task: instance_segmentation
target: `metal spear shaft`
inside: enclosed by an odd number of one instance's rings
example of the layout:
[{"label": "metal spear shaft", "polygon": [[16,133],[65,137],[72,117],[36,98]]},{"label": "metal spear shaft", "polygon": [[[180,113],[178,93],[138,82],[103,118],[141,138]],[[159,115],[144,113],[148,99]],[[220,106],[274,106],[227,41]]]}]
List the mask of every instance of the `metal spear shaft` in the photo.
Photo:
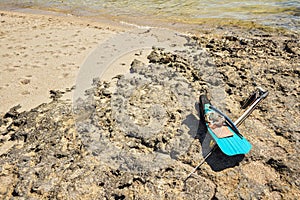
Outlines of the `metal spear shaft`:
[{"label": "metal spear shaft", "polygon": [[237,127],[238,126],[244,122],[247,117],[251,114],[260,102],[268,96],[268,91],[263,90],[263,89],[259,87],[257,88],[258,92],[257,90],[257,95],[259,95],[259,96],[255,101],[255,102],[251,104],[251,105],[243,114],[243,115],[238,118],[234,123]]}]

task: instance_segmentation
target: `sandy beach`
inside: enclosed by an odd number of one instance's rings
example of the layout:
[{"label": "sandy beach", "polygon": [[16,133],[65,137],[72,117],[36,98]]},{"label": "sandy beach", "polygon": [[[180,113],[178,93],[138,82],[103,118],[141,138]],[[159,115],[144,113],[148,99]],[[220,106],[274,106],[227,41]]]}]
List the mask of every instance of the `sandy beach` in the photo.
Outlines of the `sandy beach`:
[{"label": "sandy beach", "polygon": [[[123,29],[121,26],[117,27],[111,24],[87,22],[77,17],[64,15],[65,16],[50,15],[46,11],[45,14],[21,13],[1,11],[0,46],[0,64],[1,68],[0,83],[0,113],[7,112],[10,107],[20,104],[23,110],[28,110],[33,108],[42,103],[49,102],[49,90],[63,90],[75,86],[76,77],[80,67],[87,55],[102,42],[106,40]],[[65,97],[70,99],[71,95]]]},{"label": "sandy beach", "polygon": [[[83,67],[95,67],[87,64],[100,63],[105,57],[93,57],[94,50],[103,48],[113,53],[124,47],[118,43],[99,47],[114,36],[137,27],[107,19],[96,21],[81,17],[55,13],[24,11],[22,12],[0,11],[0,184],[0,199],[172,199],[300,199],[299,138],[299,64],[300,58],[299,33],[256,26],[218,25],[193,26],[187,31],[188,24],[178,26],[182,32],[171,36],[167,30],[158,36],[152,29],[141,29],[127,45],[152,41],[153,35],[158,42],[170,42],[165,48],[152,47],[146,51],[134,51],[111,63],[112,67],[106,71],[110,78],[93,80],[92,88],[86,91],[87,99],[78,99],[75,110],[72,97],[78,74],[87,57],[92,60]],[[214,103],[220,103],[223,110],[233,119],[237,119],[241,114],[240,104],[258,85],[269,91],[269,95],[239,129],[252,145],[252,150],[246,155],[227,156],[218,148],[204,164],[188,180],[184,179],[202,159],[210,143],[206,141],[199,117],[199,95],[208,92]],[[87,74],[95,72],[87,70]]]}]

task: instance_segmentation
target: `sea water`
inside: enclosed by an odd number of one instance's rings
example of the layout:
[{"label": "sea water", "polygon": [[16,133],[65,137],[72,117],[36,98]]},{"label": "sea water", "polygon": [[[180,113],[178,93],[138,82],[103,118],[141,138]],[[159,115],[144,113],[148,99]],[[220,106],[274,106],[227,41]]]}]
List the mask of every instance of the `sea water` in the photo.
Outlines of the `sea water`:
[{"label": "sea water", "polygon": [[297,31],[300,29],[300,0],[259,0],[255,1],[251,0],[221,0],[223,1],[215,0],[0,0],[0,5],[5,5],[13,7],[34,8],[59,11],[77,15],[86,15],[90,16],[105,15],[109,15],[117,18],[119,16],[126,16],[134,18],[138,18],[140,17],[161,19],[173,21],[182,21],[196,23],[201,20],[206,19],[229,19],[245,21],[250,21],[259,24],[270,26],[281,27]]}]

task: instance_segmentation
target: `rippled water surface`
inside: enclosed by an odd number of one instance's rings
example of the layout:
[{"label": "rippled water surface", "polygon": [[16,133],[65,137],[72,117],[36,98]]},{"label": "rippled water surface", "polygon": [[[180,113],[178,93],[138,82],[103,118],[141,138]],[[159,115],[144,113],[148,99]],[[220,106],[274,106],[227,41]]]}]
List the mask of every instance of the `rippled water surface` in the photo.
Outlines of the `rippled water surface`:
[{"label": "rippled water surface", "polygon": [[79,15],[90,15],[94,16],[106,14],[114,16],[145,17],[154,17],[160,19],[164,19],[180,21],[191,21],[196,24],[198,20],[202,20],[207,18],[218,19],[232,19],[248,21],[253,21],[260,24],[287,28],[292,30],[296,30],[300,29],[300,0],[261,0],[257,1],[249,0],[242,0],[238,1],[232,0],[225,0],[221,1],[217,0],[137,0],[54,0],[50,1],[44,0],[0,0],[0,3],[16,7],[33,7],[43,9],[53,9]]}]

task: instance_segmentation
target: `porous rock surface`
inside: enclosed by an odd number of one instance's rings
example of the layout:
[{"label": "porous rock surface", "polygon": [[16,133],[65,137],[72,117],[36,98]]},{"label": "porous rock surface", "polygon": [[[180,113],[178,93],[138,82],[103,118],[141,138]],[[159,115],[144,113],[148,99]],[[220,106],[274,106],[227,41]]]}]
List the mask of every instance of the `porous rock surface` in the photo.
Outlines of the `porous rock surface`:
[{"label": "porous rock surface", "polygon": [[[229,199],[300,199],[299,136],[299,36],[291,34],[282,35],[274,34],[233,34],[220,36],[204,35],[187,39],[186,52],[170,52],[166,49],[154,49],[148,57],[150,64],[145,64],[135,60],[128,75],[118,76],[114,84],[95,79],[94,87],[87,93],[93,97],[92,103],[78,102],[74,115],[71,102],[60,100],[61,91],[51,91],[53,101],[26,112],[18,113],[18,107],[13,108],[0,119],[0,193],[1,199]],[[227,157],[217,149],[200,169],[185,182],[186,175],[201,161],[204,144],[197,111],[198,95],[215,87],[222,87],[225,95],[222,104],[222,110],[235,120],[241,114],[240,103],[258,85],[269,91],[269,96],[240,128],[241,132],[253,145],[251,152],[244,156]],[[207,53],[205,59],[193,55],[193,49],[205,48]],[[210,98],[214,101],[214,94],[209,94]],[[153,158],[152,154],[161,156]],[[210,71],[213,64],[215,70]],[[202,69],[207,69],[209,75]],[[182,141],[184,145],[177,144]]]}]

